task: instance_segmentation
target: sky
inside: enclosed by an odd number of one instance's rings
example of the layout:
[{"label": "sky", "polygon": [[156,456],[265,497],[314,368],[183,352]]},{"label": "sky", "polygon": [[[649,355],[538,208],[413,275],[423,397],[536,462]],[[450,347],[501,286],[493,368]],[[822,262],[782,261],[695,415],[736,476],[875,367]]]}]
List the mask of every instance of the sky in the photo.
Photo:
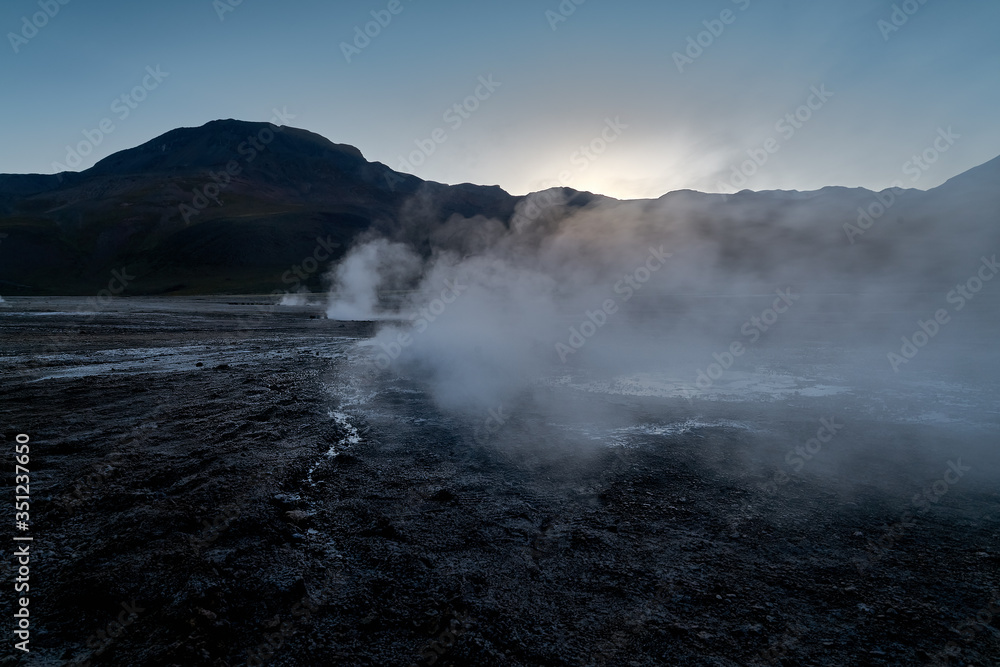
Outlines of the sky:
[{"label": "sky", "polygon": [[622,198],[656,197],[671,191],[810,190],[829,185],[882,189],[894,185],[927,189],[1000,155],[1000,3],[993,0],[840,0],[836,2],[737,0],[613,3],[607,0],[441,0],[377,0],[346,3],[311,0],[177,0],[165,4],[117,0],[6,0],[0,8],[0,85],[5,92],[0,173],[46,173],[84,169],[109,154],[135,146],[177,127],[199,126],[213,119],[274,120],[358,147],[367,158],[430,181],[499,185],[516,195],[560,185]]}]

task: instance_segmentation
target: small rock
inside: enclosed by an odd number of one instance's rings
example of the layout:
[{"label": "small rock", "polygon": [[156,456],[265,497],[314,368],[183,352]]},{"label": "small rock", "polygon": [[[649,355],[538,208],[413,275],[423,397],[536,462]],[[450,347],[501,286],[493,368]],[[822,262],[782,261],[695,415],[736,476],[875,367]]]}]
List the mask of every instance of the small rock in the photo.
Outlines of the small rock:
[{"label": "small rock", "polygon": [[286,511],[285,515],[289,520],[296,524],[305,524],[309,522],[315,513],[298,510]]}]

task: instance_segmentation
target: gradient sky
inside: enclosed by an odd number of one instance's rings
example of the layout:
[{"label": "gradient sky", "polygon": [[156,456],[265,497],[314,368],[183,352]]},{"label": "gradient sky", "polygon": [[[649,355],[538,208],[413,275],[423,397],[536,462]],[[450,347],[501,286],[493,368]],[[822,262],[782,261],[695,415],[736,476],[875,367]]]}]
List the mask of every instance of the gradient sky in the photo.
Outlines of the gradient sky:
[{"label": "gradient sky", "polygon": [[[402,10],[348,63],[341,46],[391,0],[352,2],[245,0],[176,0],[169,3],[70,0],[15,52],[9,33],[22,34],[23,18],[41,11],[38,0],[6,0],[0,8],[0,85],[6,93],[0,173],[50,173],[106,117],[115,125],[79,168],[180,126],[197,126],[214,119],[271,120],[275,107],[295,116],[288,123],[358,147],[368,159],[438,182],[496,184],[517,195],[559,184],[624,198],[655,197],[672,190],[734,191],[732,172],[773,137],[777,148],[742,186],[752,189],[815,189],[829,184],[883,189],[895,181],[924,190],[1000,154],[1000,3],[993,0],[909,0],[914,13],[894,32],[879,29],[880,19],[891,23],[894,2],[886,0],[793,1],[729,0],[670,2],[563,1],[576,10],[553,28],[548,12],[559,13],[560,0],[399,1]],[[732,20],[693,61],[679,71],[674,56],[727,9]],[[142,83],[148,65],[170,74],[123,118],[112,102]],[[807,102],[813,85],[833,93],[789,138],[775,123]],[[444,112],[476,92],[479,77],[491,77],[501,85],[455,128]],[[400,162],[439,127],[445,139],[420,165],[403,168]],[[933,164],[920,168],[907,161],[933,147],[939,130],[951,127],[954,136]],[[628,125],[592,159],[577,151],[602,136],[609,118]]]}]

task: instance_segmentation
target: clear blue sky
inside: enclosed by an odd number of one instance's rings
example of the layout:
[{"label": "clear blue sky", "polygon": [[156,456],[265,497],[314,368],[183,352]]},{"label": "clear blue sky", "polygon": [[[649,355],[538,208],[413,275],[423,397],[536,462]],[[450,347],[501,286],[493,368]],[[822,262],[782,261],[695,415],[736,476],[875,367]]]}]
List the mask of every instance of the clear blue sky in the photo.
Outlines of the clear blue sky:
[{"label": "clear blue sky", "polygon": [[[724,192],[750,151],[765,160],[741,186],[753,189],[812,189],[830,184],[882,189],[894,181],[925,189],[1000,154],[1000,3],[990,0],[910,0],[905,23],[891,31],[894,1],[874,0],[826,2],[743,0],[561,3],[576,10],[558,23],[559,0],[400,1],[389,15],[390,0],[355,2],[245,0],[220,16],[220,8],[238,0],[178,0],[168,3],[115,0],[40,0],[58,11],[35,33],[22,22],[43,10],[38,0],[5,0],[0,9],[0,84],[4,92],[0,173],[48,172],[106,118],[115,126],[80,166],[180,126],[196,126],[217,118],[270,120],[276,107],[296,116],[288,123],[358,147],[366,157],[435,181],[498,184],[516,195],[560,183],[621,197],[655,196],[680,188]],[[372,10],[392,19],[349,63],[341,47],[372,19]],[[169,74],[122,118],[125,103],[111,104],[143,83],[147,66]],[[444,112],[477,92],[479,76],[501,84],[465,118]],[[910,158],[935,146],[938,128],[956,133],[934,162],[914,170]],[[674,55],[708,29],[700,38],[707,46],[680,71]],[[810,100],[817,109],[799,112],[807,121],[777,128],[775,123]],[[404,170],[399,158],[417,151],[419,139],[434,152]],[[834,94],[824,101],[809,95],[813,85]],[[611,130],[607,118],[628,126]],[[593,141],[591,156],[577,151]]]}]

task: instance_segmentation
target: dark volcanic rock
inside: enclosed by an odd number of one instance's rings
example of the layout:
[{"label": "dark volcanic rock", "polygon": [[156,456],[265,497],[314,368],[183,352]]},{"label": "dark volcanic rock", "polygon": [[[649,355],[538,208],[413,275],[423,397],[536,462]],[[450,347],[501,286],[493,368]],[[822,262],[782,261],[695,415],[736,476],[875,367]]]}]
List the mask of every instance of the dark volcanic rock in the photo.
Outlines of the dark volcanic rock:
[{"label": "dark volcanic rock", "polygon": [[[28,664],[173,665],[425,665],[527,666],[546,665],[921,665],[955,641],[965,665],[992,665],[998,654],[997,619],[975,626],[977,613],[995,603],[1000,580],[996,539],[1000,508],[995,488],[967,479],[881,558],[858,570],[853,560],[899,518],[901,493],[869,486],[848,494],[819,477],[803,476],[770,497],[733,465],[731,452],[764,451],[770,437],[719,427],[698,428],[582,459],[524,449],[479,448],[469,453],[473,433],[416,428],[403,433],[354,415],[362,440],[335,458],[326,455],[331,441],[343,439],[343,428],[330,421],[331,385],[349,380],[335,351],[363,334],[366,325],[346,323],[338,340],[322,322],[280,313],[255,332],[252,345],[234,335],[236,317],[252,310],[227,307],[223,313],[201,313],[179,326],[174,316],[145,314],[127,321],[110,314],[78,336],[69,316],[5,316],[0,401],[7,425],[32,436],[32,472],[41,481],[31,506],[38,559],[33,561],[32,617],[40,620]],[[231,364],[228,373],[208,373],[188,367],[160,373],[164,359],[148,359],[140,371],[22,381],[14,360],[45,336],[56,336],[69,352],[205,346],[190,355]],[[855,420],[851,430],[859,450],[890,439],[932,434],[949,448],[948,431],[921,424],[908,429]],[[424,396],[393,408],[407,424],[416,415],[440,419]],[[771,425],[797,435],[816,430],[809,410]],[[912,486],[891,460],[872,458],[886,485]],[[68,355],[31,371],[28,380],[91,361]],[[135,610],[125,631],[108,643],[98,637],[124,610]],[[288,355],[289,332],[322,355]],[[291,399],[278,420],[252,419]],[[683,420],[684,400],[673,408]],[[3,655],[16,662],[10,643]]]},{"label": "dark volcanic rock", "polygon": [[[443,223],[452,215],[510,218],[517,200],[499,188],[468,185],[448,186],[397,173],[382,164],[367,162],[357,148],[332,142],[309,131],[266,123],[218,120],[197,128],[178,128],[135,148],[113,154],[87,170],[56,175],[0,175],[0,232],[7,235],[0,249],[0,282],[6,294],[94,294],[106,288],[114,270],[127,277],[125,294],[186,293],[264,293],[287,286],[283,274],[322,247],[321,258],[338,259],[356,235],[378,224],[383,228],[399,228],[405,202],[418,195],[423,205],[421,224]],[[304,283],[308,288],[318,289],[323,271],[316,271]],[[406,213],[409,225],[415,221],[413,209]]]}]

